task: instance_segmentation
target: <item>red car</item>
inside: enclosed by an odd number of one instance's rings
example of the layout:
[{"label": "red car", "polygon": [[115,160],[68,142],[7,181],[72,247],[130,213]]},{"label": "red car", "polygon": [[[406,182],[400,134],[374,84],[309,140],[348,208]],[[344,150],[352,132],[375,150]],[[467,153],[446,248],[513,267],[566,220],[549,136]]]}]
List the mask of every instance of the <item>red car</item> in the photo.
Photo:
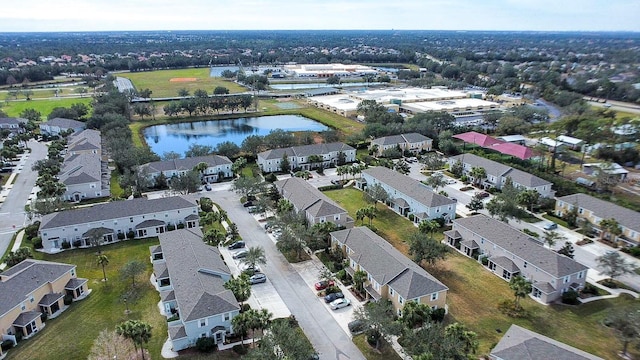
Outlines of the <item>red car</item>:
[{"label": "red car", "polygon": [[314,284],[315,289],[318,291],[326,289],[327,287],[331,287],[335,285],[334,281],[327,281],[323,280]]}]

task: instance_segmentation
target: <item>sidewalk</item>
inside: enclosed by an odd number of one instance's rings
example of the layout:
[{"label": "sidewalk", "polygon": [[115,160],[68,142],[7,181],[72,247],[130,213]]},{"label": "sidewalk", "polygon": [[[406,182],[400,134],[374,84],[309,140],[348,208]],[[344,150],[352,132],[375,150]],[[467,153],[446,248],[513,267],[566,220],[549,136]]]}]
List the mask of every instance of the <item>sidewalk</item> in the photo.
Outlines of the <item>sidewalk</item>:
[{"label": "sidewalk", "polygon": [[[14,252],[20,248],[24,235],[24,230],[21,230],[17,233],[15,241],[11,249],[11,252]],[[1,265],[0,263],[0,270],[4,270],[7,266],[6,263],[2,263]]]}]

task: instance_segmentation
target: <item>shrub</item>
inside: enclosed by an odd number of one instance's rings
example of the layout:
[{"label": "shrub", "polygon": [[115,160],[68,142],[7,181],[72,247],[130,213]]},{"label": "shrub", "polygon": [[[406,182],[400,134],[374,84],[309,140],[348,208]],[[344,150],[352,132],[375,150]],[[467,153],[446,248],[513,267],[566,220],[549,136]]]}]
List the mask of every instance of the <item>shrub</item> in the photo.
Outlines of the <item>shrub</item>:
[{"label": "shrub", "polygon": [[333,185],[322,186],[318,187],[318,190],[321,191],[334,190],[338,189],[342,189],[343,188],[342,185],[336,184],[331,184]]},{"label": "shrub", "polygon": [[243,303],[241,307],[240,312],[243,312],[247,311],[251,308],[249,304],[247,303]]},{"label": "shrub", "polygon": [[124,240],[125,238],[125,234],[121,232],[120,231],[117,235],[118,240]]},{"label": "shrub", "polygon": [[375,233],[378,233],[378,229],[373,225],[365,224],[365,226],[369,228],[369,229]]},{"label": "shrub", "polygon": [[409,214],[408,218],[409,218],[410,221],[414,222],[415,218],[414,214]]},{"label": "shrub", "polygon": [[343,280],[347,278],[347,276],[346,272],[343,268],[336,273],[336,278],[340,280],[341,281],[345,281]]},{"label": "shrub", "polygon": [[178,223],[177,225],[177,229],[183,229],[185,228],[185,224],[183,223]]},{"label": "shrub", "polygon": [[9,340],[4,340],[3,342],[2,340],[1,347],[4,352],[5,352],[13,347],[14,344],[13,341]]},{"label": "shrub", "polygon": [[32,239],[32,243],[34,247],[34,249],[41,249],[43,248],[42,239],[39,237],[35,237]]},{"label": "shrub", "polygon": [[295,316],[294,315],[290,315],[287,319],[288,322],[290,327],[294,328],[299,326],[298,322]]},{"label": "shrub", "polygon": [[[215,339],[210,337],[201,337],[203,338],[198,338],[196,342],[196,348],[198,351],[208,353],[213,351],[216,347]],[[236,350],[234,345],[234,351]],[[246,349],[245,352],[246,354]]]},{"label": "shrub", "polygon": [[539,238],[540,235],[537,232],[529,230],[530,229],[524,228],[523,227],[522,231],[527,234],[536,238]]},{"label": "shrub", "polygon": [[467,175],[462,175],[460,178],[460,182],[461,180],[464,184],[465,183],[469,180],[468,179]]},{"label": "shrub", "polygon": [[435,322],[442,322],[444,319],[446,312],[444,308],[440,308],[433,310],[430,315],[431,316],[431,320]]},{"label": "shrub", "polygon": [[562,294],[562,302],[566,304],[575,305],[579,304],[579,303],[578,299],[579,295],[576,291],[572,290],[570,290]]},{"label": "shrub", "polygon": [[37,221],[32,224],[27,226],[24,231],[25,233],[26,239],[28,240],[32,239],[37,236],[37,233],[40,226],[40,221]]},{"label": "shrub", "polygon": [[126,235],[127,239],[129,239],[130,240],[135,238],[135,232],[133,231],[128,231]]},{"label": "shrub", "polygon": [[73,301],[73,295],[70,293],[66,293],[68,294],[65,294],[63,301],[65,305],[70,305]]},{"label": "shrub", "polygon": [[177,320],[179,320],[180,319],[179,314],[175,314],[171,316],[172,317],[167,318],[167,322],[171,322]]},{"label": "shrub", "polygon": [[46,312],[42,312],[40,318],[42,323],[45,323],[47,320],[48,316]]},{"label": "shrub", "polygon": [[64,249],[69,249],[71,247],[71,243],[68,241],[63,241],[61,244],[61,248]]},{"label": "shrub", "polygon": [[81,240],[74,240],[73,243],[73,247],[77,247],[76,248],[81,246],[82,242]]},{"label": "shrub", "polygon": [[332,286],[325,289],[325,295],[327,295],[333,293],[341,292],[341,289],[337,286]]},{"label": "shrub", "polygon": [[245,345],[238,344],[233,346],[232,350],[236,353],[240,355],[244,355],[248,353],[247,347],[243,346]]},{"label": "shrub", "polygon": [[592,284],[587,282],[582,290],[582,293],[585,294],[598,295],[599,291],[597,290],[599,290],[596,286]]},{"label": "shrub", "polygon": [[485,256],[482,256],[481,259],[481,263],[485,266],[489,265],[488,264],[488,258],[485,254]]},{"label": "shrub", "polygon": [[271,183],[277,181],[277,177],[274,173],[270,173],[265,176],[265,181]]},{"label": "shrub", "polygon": [[167,227],[167,231],[174,231],[176,228],[174,224],[168,224]]}]

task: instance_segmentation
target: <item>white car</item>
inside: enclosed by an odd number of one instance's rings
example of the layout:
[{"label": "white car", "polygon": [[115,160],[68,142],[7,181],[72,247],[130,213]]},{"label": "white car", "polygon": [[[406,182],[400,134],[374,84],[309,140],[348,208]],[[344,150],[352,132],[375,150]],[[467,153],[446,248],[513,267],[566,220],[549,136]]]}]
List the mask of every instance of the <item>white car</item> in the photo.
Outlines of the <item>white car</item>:
[{"label": "white car", "polygon": [[238,267],[240,271],[245,271],[251,269],[255,271],[253,272],[261,272],[261,268],[256,263],[255,268],[251,268],[249,264],[242,262],[238,264]]},{"label": "white car", "polygon": [[341,308],[346,307],[350,305],[350,300],[345,298],[340,298],[335,300],[330,303],[330,306],[332,310],[336,310]]},{"label": "white car", "polygon": [[456,180],[452,179],[450,179],[446,181],[446,184],[450,185],[455,184],[456,184]]}]

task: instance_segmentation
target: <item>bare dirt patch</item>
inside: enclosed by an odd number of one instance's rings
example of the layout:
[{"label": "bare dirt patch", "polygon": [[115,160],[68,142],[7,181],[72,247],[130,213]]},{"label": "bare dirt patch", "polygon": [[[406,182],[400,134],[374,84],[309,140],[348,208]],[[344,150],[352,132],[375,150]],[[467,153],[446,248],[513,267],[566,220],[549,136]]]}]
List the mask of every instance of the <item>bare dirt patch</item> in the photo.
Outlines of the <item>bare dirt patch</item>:
[{"label": "bare dirt patch", "polygon": [[178,78],[173,78],[169,79],[169,82],[193,82],[197,81],[197,78],[189,77],[182,77]]}]

